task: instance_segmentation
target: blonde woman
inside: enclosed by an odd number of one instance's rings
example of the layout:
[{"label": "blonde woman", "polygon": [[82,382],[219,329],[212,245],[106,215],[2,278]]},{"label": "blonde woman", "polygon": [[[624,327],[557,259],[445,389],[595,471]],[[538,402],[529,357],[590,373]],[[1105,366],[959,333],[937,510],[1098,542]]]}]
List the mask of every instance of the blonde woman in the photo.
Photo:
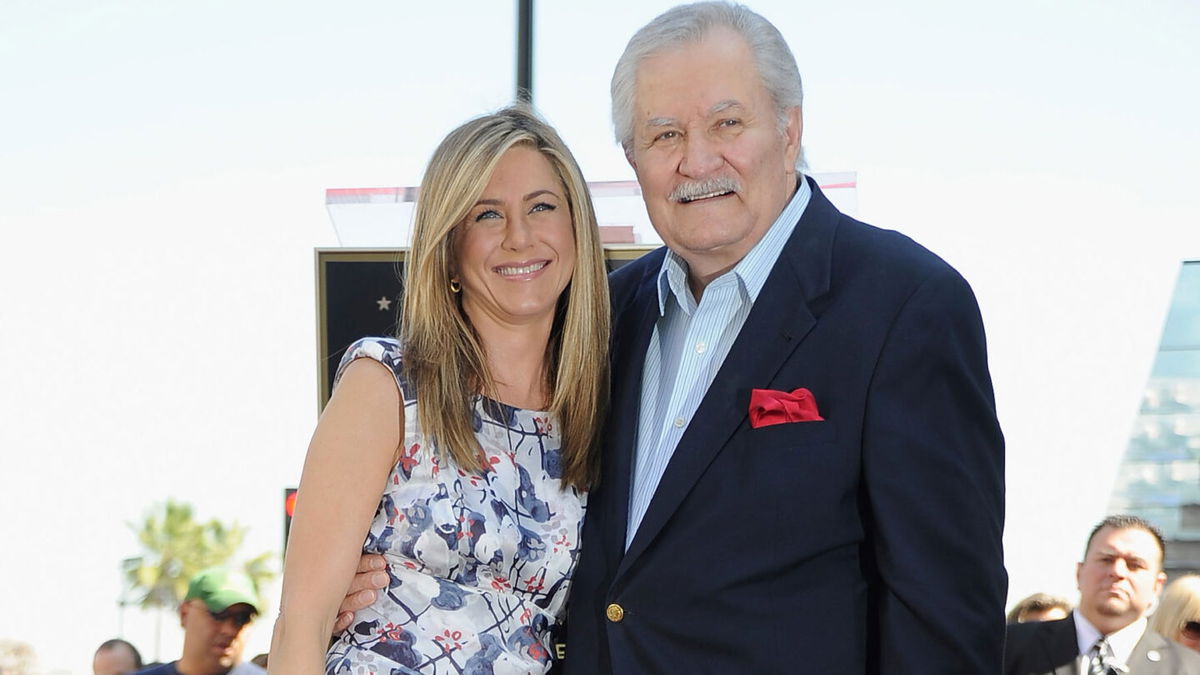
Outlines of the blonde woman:
[{"label": "blonde woman", "polygon": [[[594,210],[578,166],[554,130],[527,110],[516,106],[469,121],[451,133],[434,152],[418,198],[399,339],[367,339],[352,345],[343,359],[333,395],[318,424],[305,462],[285,565],[282,598],[271,650],[272,673],[375,673],[542,672],[550,668],[549,630],[561,619],[579,546],[586,491],[597,475],[597,440],[607,398],[608,292]],[[335,615],[363,553],[383,554],[389,585],[329,646]]]},{"label": "blonde woman", "polygon": [[1188,574],[1178,578],[1168,585],[1154,613],[1150,619],[1150,629],[1193,650],[1200,651],[1200,575]]}]

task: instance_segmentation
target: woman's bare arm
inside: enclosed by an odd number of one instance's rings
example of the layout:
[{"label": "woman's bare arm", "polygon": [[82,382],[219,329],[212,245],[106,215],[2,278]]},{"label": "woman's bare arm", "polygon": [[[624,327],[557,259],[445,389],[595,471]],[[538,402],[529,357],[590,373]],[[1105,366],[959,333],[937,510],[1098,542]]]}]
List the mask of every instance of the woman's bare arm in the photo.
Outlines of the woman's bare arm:
[{"label": "woman's bare arm", "polygon": [[285,559],[282,597],[271,646],[270,671],[275,673],[324,675],[324,655],[336,617],[359,566],[362,546],[402,440],[404,424],[401,398],[392,373],[382,364],[370,359],[359,359],[348,365],[315,430],[305,461]]}]

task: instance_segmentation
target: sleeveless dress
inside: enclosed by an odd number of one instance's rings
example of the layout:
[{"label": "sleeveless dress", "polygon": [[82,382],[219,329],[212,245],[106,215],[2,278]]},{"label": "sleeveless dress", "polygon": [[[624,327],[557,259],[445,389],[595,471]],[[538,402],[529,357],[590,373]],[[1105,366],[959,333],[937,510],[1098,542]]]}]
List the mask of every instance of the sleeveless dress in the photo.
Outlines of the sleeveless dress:
[{"label": "sleeveless dress", "polygon": [[518,409],[478,396],[473,402],[475,433],[489,463],[485,472],[467,472],[438,458],[418,426],[417,397],[403,376],[401,343],[390,338],[368,338],[354,343],[342,358],[337,377],[356,358],[373,358],[392,370],[403,400],[405,425],[402,455],[390,474],[362,551],[385,555],[390,582],[372,606],[357,613],[351,626],[338,636],[327,652],[326,674],[470,674],[543,673],[552,665],[550,629],[564,617],[569,583],[579,550],[586,495],[561,483],[560,435],[555,418],[547,413]]}]

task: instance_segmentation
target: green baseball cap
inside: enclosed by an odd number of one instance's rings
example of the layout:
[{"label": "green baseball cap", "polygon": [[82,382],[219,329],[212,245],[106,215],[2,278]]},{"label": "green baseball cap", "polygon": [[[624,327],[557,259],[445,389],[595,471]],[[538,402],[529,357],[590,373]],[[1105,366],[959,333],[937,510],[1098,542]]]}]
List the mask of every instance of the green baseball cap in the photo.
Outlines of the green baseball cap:
[{"label": "green baseball cap", "polygon": [[243,603],[251,606],[256,613],[260,612],[260,602],[255,585],[247,574],[224,567],[211,567],[198,572],[190,581],[185,601],[196,598],[201,599],[211,612],[220,612],[235,604]]}]

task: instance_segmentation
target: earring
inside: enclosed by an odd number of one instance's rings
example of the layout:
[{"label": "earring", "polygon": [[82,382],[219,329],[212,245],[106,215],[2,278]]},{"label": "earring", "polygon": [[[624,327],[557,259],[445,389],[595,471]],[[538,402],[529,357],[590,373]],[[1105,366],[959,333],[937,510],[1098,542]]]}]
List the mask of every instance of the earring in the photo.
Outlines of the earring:
[{"label": "earring", "polygon": [[461,292],[461,285],[458,279],[451,278],[449,282],[449,286],[452,293],[457,294]]}]

